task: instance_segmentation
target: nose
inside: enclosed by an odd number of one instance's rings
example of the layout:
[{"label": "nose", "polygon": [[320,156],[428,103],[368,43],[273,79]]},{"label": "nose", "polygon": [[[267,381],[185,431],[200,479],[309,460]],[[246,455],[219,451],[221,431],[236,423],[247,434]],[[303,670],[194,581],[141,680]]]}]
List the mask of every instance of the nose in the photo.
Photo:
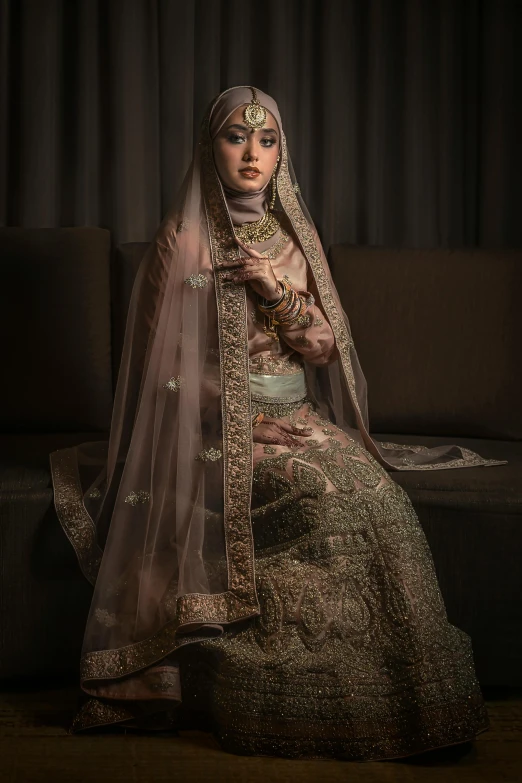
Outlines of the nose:
[{"label": "nose", "polygon": [[255,148],[255,140],[251,137],[248,142],[242,159],[246,162],[257,162],[259,158]]}]

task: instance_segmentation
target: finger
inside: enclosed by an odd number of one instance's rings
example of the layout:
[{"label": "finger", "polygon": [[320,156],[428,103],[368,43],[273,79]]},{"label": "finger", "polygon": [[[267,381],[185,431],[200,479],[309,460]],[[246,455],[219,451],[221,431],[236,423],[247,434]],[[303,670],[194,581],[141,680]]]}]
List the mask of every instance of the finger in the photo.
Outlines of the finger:
[{"label": "finger", "polygon": [[282,445],[286,445],[281,438],[277,438],[272,436],[254,433],[254,437],[253,438],[254,442],[265,444]]},{"label": "finger", "polygon": [[300,435],[304,436],[313,433],[313,428],[305,426],[301,427],[296,426],[289,423],[284,422],[280,425],[285,431],[296,435]]},{"label": "finger", "polygon": [[228,274],[223,276],[224,279],[236,284],[245,282],[251,279],[256,279],[255,273],[251,271],[245,271],[240,273],[232,274]]},{"label": "finger", "polygon": [[247,254],[253,258],[262,259],[267,258],[260,253],[247,245],[240,240],[236,238],[237,243]]},{"label": "finger", "polygon": [[216,269],[219,271],[224,270],[228,270],[236,268],[240,268],[248,264],[252,263],[253,259],[249,257],[241,257],[231,260],[223,261],[216,265]]},{"label": "finger", "polygon": [[292,448],[303,448],[304,444],[300,441],[299,442],[296,438],[289,436],[287,436],[284,440],[286,445]]}]

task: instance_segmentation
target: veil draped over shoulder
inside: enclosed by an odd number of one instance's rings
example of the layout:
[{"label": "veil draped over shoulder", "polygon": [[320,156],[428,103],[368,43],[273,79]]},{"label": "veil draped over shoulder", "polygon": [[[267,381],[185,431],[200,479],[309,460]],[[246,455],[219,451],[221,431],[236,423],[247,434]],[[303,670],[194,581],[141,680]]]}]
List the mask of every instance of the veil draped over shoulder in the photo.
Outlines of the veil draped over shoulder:
[{"label": "veil draped over shoulder", "polygon": [[[202,123],[200,138],[177,200],[164,218],[141,263],[133,289],[108,441],[85,443],[50,455],[58,517],[76,552],[83,574],[95,586],[81,657],[81,679],[83,690],[96,692],[96,681],[119,679],[158,662],[181,645],[220,632],[222,626],[259,614],[251,523],[252,443],[245,287],[226,283],[214,268],[222,261],[240,255],[223,189],[214,164],[209,120],[228,91],[214,99]],[[283,212],[307,261],[313,282],[311,290],[333,329],[338,357],[326,367],[306,366],[308,393],[322,416],[349,432],[388,470],[422,470],[500,464],[453,445],[425,448],[378,443],[369,434],[366,385],[351,335],[349,323],[332,280],[319,237],[298,188],[283,132],[277,177],[278,209]],[[250,87],[235,88],[238,107],[250,101]],[[258,90],[259,101],[270,109],[274,101]]]}]

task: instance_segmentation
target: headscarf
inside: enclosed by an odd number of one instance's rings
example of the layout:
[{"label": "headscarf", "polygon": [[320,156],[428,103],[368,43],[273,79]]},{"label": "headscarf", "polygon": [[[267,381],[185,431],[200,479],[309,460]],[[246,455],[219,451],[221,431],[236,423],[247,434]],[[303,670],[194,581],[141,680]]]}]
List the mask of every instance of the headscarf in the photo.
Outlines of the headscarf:
[{"label": "headscarf", "polygon": [[[229,214],[234,225],[239,225],[260,220],[266,212],[270,180],[260,190],[247,192],[233,189],[228,187],[222,183]],[[210,119],[210,136],[213,141],[230,116],[239,106],[250,104],[252,97],[252,92],[250,88],[244,87],[239,87],[222,94],[214,107]],[[279,110],[275,101],[269,96],[259,91],[263,106],[273,115],[276,122],[281,136],[282,130],[282,124]]]},{"label": "headscarf", "polygon": [[[214,99],[203,121],[198,145],[178,198],[165,217],[141,263],[133,288],[108,442],[85,443],[50,455],[58,516],[77,553],[84,574],[95,587],[82,649],[81,678],[83,690],[96,695],[102,681],[111,681],[115,689],[129,687],[130,675],[162,659],[178,647],[259,612],[250,512],[252,472],[252,441],[245,286],[228,285],[216,270],[222,260],[239,257],[227,197],[216,170],[212,150],[212,129],[219,128],[231,111],[251,100],[251,87],[235,87]],[[334,332],[338,358],[326,368],[307,367],[307,386],[319,414],[343,428],[352,428],[370,453],[389,470],[420,470],[494,463],[456,446],[441,446],[432,449],[379,443],[369,436],[366,387],[347,320],[332,280],[322,246],[295,179],[278,108],[273,99],[258,90],[259,101],[278,119],[281,133],[281,159],[277,171],[278,209],[284,212],[309,267],[313,294]]]}]

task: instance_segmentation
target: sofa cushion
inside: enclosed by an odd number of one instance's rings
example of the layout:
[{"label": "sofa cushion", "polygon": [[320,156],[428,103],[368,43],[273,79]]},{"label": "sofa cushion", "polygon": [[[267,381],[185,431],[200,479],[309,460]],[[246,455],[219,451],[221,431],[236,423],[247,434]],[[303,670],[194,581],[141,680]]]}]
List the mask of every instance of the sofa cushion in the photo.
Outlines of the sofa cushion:
[{"label": "sofa cushion", "polygon": [[65,537],[54,512],[49,476],[44,487],[40,470],[33,477],[25,468],[17,479],[16,472],[10,469],[8,483],[17,487],[0,489],[0,548],[2,552],[2,567],[0,571],[0,679],[50,675],[60,676],[77,674],[83,635],[93,590],[79,570],[74,551]]},{"label": "sofa cushion", "polygon": [[404,488],[412,501],[431,549],[438,579],[450,621],[471,636],[477,673],[482,685],[522,686],[522,600],[522,568],[522,443],[452,438],[371,433],[378,441],[432,446],[454,443],[471,449],[486,457],[509,460],[508,465],[456,469],[391,472],[393,479]]},{"label": "sofa cushion", "polygon": [[110,263],[110,232],[96,228],[25,229],[21,228],[1,228],[0,233],[0,330],[9,337],[3,340],[3,365],[7,370],[2,390],[3,403],[0,412],[0,432],[106,430],[110,423],[112,400],[109,267]]},{"label": "sofa cushion", "polygon": [[522,310],[519,305],[522,282],[522,251],[474,249],[450,250],[421,250],[335,245],[329,250],[332,272],[351,325],[355,344],[368,385],[368,397],[371,428],[376,431],[436,435],[450,433],[464,437],[522,440],[522,366],[519,343],[522,332]]}]

